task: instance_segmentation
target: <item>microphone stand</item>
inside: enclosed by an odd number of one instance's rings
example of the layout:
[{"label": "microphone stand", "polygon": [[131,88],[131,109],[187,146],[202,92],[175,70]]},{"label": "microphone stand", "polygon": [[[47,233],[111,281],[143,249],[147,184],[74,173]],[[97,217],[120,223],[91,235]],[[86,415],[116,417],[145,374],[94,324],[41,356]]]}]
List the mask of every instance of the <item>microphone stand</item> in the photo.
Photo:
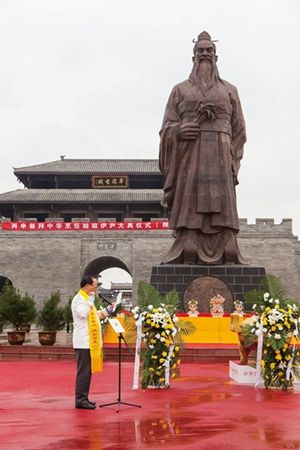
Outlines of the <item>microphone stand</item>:
[{"label": "microphone stand", "polygon": [[99,407],[103,407],[113,405],[118,405],[116,412],[119,412],[120,408],[120,405],[124,405],[141,408],[143,406],[139,405],[121,401],[121,343],[122,339],[123,341],[131,354],[133,354],[132,353],[124,337],[121,332],[120,332],[118,336],[118,396],[117,401],[100,405],[99,406]]}]

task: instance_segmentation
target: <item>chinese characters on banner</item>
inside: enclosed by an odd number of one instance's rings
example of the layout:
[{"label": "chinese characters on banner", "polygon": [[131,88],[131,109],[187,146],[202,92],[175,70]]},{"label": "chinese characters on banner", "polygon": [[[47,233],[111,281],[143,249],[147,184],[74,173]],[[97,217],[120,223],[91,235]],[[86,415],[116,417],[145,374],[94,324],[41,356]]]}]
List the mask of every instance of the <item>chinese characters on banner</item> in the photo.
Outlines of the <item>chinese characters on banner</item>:
[{"label": "chinese characters on banner", "polygon": [[1,226],[2,230],[19,231],[89,231],[93,231],[97,230],[102,231],[106,230],[109,231],[144,230],[159,230],[168,229],[168,220],[164,221],[138,222],[71,222],[73,223],[65,222],[2,222]]},{"label": "chinese characters on banner", "polygon": [[128,180],[128,176],[122,175],[124,176],[112,176],[108,175],[100,176],[102,175],[98,176],[93,176],[92,179],[92,188],[106,189],[109,188],[114,189],[123,188],[127,188],[129,187]]}]

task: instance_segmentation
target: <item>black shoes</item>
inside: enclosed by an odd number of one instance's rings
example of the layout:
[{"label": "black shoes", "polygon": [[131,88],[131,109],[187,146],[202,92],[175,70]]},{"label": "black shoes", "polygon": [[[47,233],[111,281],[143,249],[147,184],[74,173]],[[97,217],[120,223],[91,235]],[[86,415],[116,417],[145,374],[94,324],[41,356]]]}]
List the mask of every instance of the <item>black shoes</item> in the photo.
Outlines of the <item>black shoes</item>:
[{"label": "black shoes", "polygon": [[88,404],[89,403],[94,406],[96,406],[96,402],[88,400]]},{"label": "black shoes", "polygon": [[90,409],[88,410],[96,409],[96,404],[94,402],[84,401],[82,402],[80,402],[76,403],[75,408],[78,409]]}]

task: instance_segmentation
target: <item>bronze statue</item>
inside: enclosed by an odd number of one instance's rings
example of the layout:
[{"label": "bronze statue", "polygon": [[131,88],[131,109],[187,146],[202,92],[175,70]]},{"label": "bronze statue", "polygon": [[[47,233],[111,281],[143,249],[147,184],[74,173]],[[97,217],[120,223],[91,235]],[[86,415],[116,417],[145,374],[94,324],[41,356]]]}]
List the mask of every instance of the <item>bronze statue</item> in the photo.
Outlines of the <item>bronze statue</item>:
[{"label": "bronze statue", "polygon": [[162,126],[159,159],[160,169],[164,176],[164,192],[162,204],[170,209],[169,228],[176,230],[176,238],[173,245],[163,263],[188,264],[211,264],[242,263],[236,237],[239,230],[239,224],[237,212],[235,186],[238,182],[237,178],[246,138],[245,125],[237,90],[234,86],[220,78],[216,64],[217,58],[215,45],[208,33],[204,31],[199,35],[194,47],[193,69],[188,79],[176,85],[171,92],[166,108]]}]

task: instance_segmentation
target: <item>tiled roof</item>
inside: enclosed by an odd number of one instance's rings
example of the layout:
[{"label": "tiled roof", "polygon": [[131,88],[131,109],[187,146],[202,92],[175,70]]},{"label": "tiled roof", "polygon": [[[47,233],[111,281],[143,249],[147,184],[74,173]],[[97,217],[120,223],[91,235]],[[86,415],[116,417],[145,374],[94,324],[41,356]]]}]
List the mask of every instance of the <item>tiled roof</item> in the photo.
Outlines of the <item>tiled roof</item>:
[{"label": "tiled roof", "polygon": [[83,174],[124,173],[155,173],[160,174],[158,166],[158,160],[154,159],[150,160],[136,159],[121,160],[121,159],[63,159],[36,165],[17,168],[14,168],[14,173],[16,176],[26,174]]},{"label": "tiled roof", "polygon": [[124,202],[160,202],[162,194],[162,190],[158,189],[113,189],[109,190],[93,189],[21,189],[0,194],[0,203],[64,203],[68,202],[75,203],[81,203]]}]

